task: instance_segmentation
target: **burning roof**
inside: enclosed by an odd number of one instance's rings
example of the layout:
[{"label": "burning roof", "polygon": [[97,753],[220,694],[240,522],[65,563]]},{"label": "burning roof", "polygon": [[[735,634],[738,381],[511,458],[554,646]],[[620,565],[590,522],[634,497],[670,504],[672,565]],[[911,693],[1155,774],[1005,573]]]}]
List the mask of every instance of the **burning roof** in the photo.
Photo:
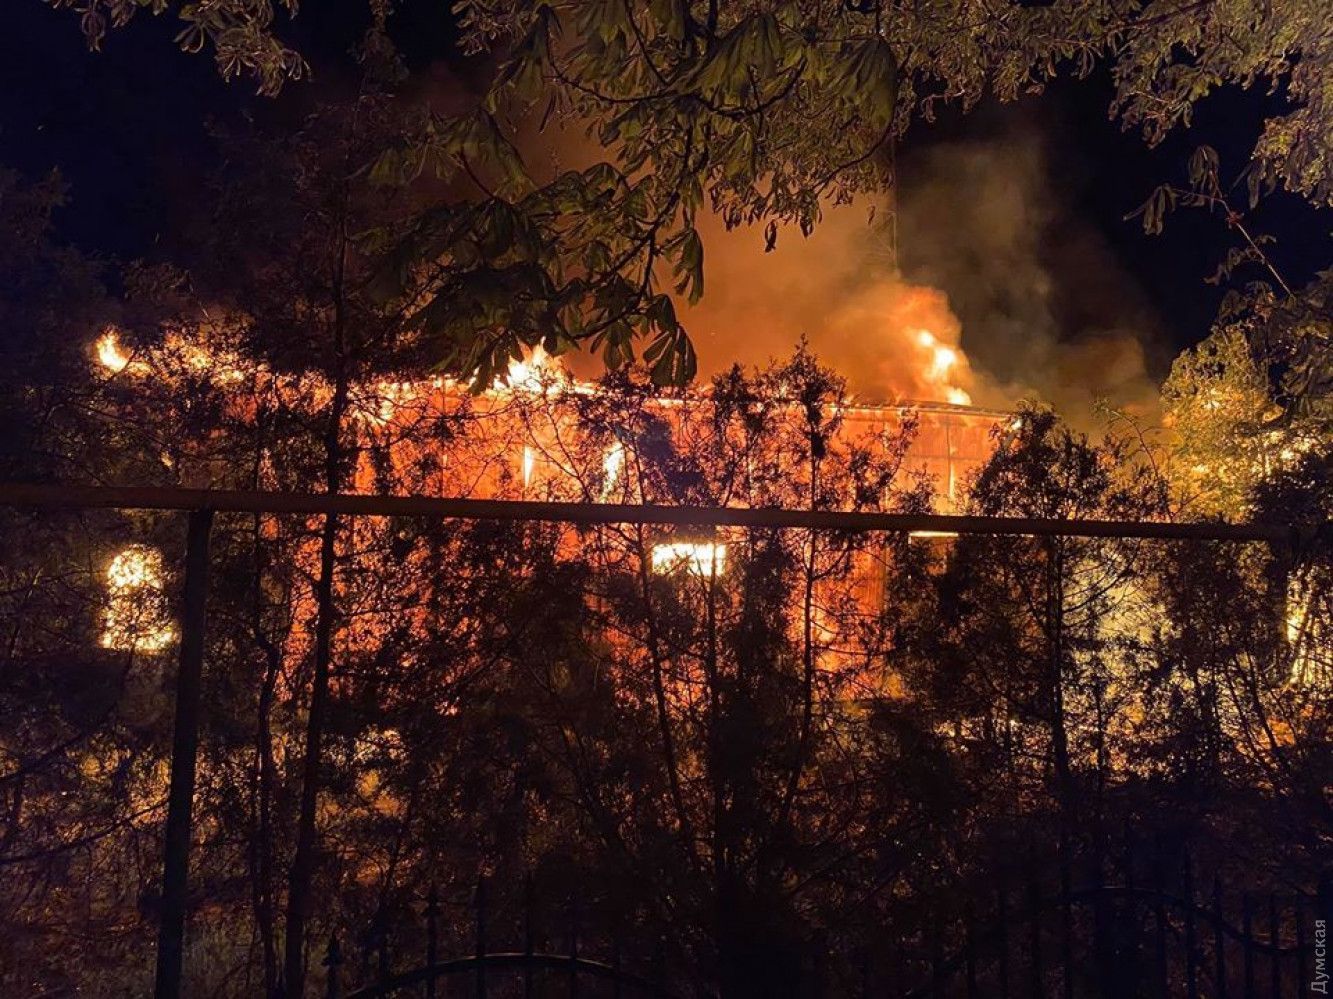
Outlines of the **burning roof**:
[{"label": "burning roof", "polygon": [[[352,417],[364,434],[384,442],[405,441],[422,420],[467,410],[469,418],[494,417],[493,450],[509,464],[506,470],[488,458],[485,467],[463,472],[466,460],[441,455],[441,464],[453,464],[455,473],[438,483],[440,493],[464,495],[500,495],[510,484],[524,495],[535,495],[557,477],[571,475],[570,462],[558,454],[556,422],[572,417],[574,400],[598,396],[599,383],[579,379],[538,348],[484,389],[445,377],[376,379],[351,387]],[[849,397],[836,405],[843,437],[885,440],[905,430],[911,435],[901,472],[931,480],[939,512],[955,511],[967,476],[989,457],[993,446],[991,430],[1007,414],[971,406],[968,392],[952,382],[963,362],[960,352],[922,328],[912,335],[920,368],[915,380],[933,386],[938,399],[875,401]],[[237,351],[205,345],[183,332],[169,332],[159,347],[141,351],[129,350],[115,329],[107,328],[92,345],[95,362],[106,376],[147,381],[177,372],[241,395],[248,384],[316,408],[328,400],[329,388],[312,376],[283,374],[240,362]],[[581,497],[592,502],[610,500],[626,478],[627,442],[612,436],[600,461],[599,487]],[[667,390],[651,398],[647,405],[670,420],[673,412],[710,406],[709,387]],[[769,402],[798,404],[782,385]],[[358,489],[374,491],[367,477],[357,475]]]}]

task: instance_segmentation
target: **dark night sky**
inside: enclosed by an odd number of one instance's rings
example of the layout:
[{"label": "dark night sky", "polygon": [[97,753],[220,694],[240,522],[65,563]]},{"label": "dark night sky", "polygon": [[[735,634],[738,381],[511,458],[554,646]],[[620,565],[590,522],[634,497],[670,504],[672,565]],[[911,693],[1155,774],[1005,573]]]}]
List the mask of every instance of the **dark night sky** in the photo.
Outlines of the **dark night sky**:
[{"label": "dark night sky", "polygon": [[[140,16],[128,30],[111,33],[101,54],[89,54],[83,47],[76,17],[35,0],[10,0],[9,30],[0,42],[0,163],[35,177],[58,166],[72,187],[72,204],[59,215],[62,233],[86,250],[124,258],[179,253],[172,222],[190,202],[203,196],[205,179],[220,157],[205,124],[210,117],[226,122],[248,113],[262,120],[296,120],[312,99],[346,79],[348,42],[358,36],[365,0],[305,6],[288,35],[315,66],[314,84],[291,84],[277,101],[254,96],[248,82],[221,83],[210,57],[179,54],[170,41],[177,26],[169,19]],[[1195,342],[1205,334],[1222,291],[1204,283],[1222,253],[1222,223],[1188,211],[1175,216],[1163,237],[1144,237],[1137,222],[1123,219],[1161,179],[1183,179],[1184,159],[1196,144],[1207,141],[1221,149],[1224,166],[1239,164],[1257,129],[1266,97],[1230,92],[1203,104],[1192,130],[1151,151],[1106,119],[1110,82],[1103,75],[1086,82],[1063,82],[1017,109],[991,109],[933,127],[915,125],[902,149],[904,176],[910,178],[914,159],[937,143],[1001,135],[1019,115],[1038,122],[1047,139],[1049,172],[1064,205],[1100,234],[1161,319],[1173,348]],[[1264,206],[1259,225],[1279,236],[1275,256],[1297,282],[1333,260],[1329,213],[1315,211],[1297,197],[1280,195]],[[414,69],[424,69],[449,50],[453,29],[448,0],[409,0],[395,20],[395,32]],[[1059,283],[1061,260],[1048,261]]]}]

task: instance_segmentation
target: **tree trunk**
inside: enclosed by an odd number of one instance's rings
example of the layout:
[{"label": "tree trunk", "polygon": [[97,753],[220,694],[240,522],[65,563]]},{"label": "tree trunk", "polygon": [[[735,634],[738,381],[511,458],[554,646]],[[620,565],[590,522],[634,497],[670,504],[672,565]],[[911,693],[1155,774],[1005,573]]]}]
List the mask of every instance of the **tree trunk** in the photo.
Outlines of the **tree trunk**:
[{"label": "tree trunk", "polygon": [[320,571],[317,584],[316,634],[311,696],[307,723],[297,835],[289,882],[284,963],[286,994],[290,999],[299,999],[304,993],[304,941],[316,852],[316,815],[322,759],[322,743],[328,704],[332,633],[335,610],[333,593],[338,517],[326,515],[321,540]]},{"label": "tree trunk", "polygon": [[[287,999],[299,999],[304,995],[305,937],[316,852],[316,817],[322,760],[322,744],[328,706],[332,637],[335,614],[334,583],[339,518],[329,513],[324,520],[321,541],[319,574],[316,587],[316,625],[314,665],[302,771],[302,785],[296,841],[289,881],[284,964]],[[344,195],[331,286],[333,313],[332,330],[332,370],[334,389],[324,436],[325,482],[327,493],[335,496],[343,486],[342,424],[348,404],[350,381],[346,347],[345,271],[348,245],[346,227],[348,206]]]},{"label": "tree trunk", "polygon": [[1049,657],[1050,711],[1050,723],[1052,746],[1052,760],[1058,802],[1064,830],[1068,830],[1071,787],[1070,763],[1063,694],[1064,662],[1064,620],[1063,561],[1059,539],[1052,539],[1048,548],[1047,573],[1047,624]]},{"label": "tree trunk", "polygon": [[275,763],[273,759],[271,717],[276,685],[281,665],[280,651],[270,642],[264,641],[262,647],[266,657],[265,674],[260,693],[257,712],[256,751],[257,784],[255,794],[254,900],[255,916],[263,950],[265,994],[271,997],[277,996],[279,975],[276,941],[273,889],[273,823],[272,818]]},{"label": "tree trunk", "polygon": [[[252,519],[251,534],[253,569],[251,584],[251,628],[253,640],[264,656],[264,671],[256,710],[254,798],[252,808],[252,846],[251,853],[252,905],[262,951],[265,996],[275,999],[279,996],[280,969],[277,951],[276,906],[274,895],[274,841],[273,808],[276,770],[272,746],[272,713],[277,684],[282,668],[282,650],[265,632],[263,584],[264,575],[262,515],[256,514]],[[261,467],[265,448],[262,444],[255,449],[251,476],[252,488],[262,488]]]}]

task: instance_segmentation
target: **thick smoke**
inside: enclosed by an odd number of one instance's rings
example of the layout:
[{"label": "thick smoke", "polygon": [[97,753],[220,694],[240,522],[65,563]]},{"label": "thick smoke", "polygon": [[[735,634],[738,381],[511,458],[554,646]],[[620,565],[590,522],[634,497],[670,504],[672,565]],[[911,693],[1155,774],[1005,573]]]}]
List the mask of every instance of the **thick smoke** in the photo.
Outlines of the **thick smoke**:
[{"label": "thick smoke", "polygon": [[[705,294],[698,304],[677,303],[678,313],[695,341],[702,379],[736,364],[759,366],[789,356],[804,337],[821,361],[845,376],[853,392],[872,400],[966,401],[977,381],[959,347],[961,328],[941,290],[904,281],[894,271],[887,215],[882,205],[866,202],[827,208],[821,224],[806,238],[793,226],[781,230],[775,248],[769,253],[759,226],[727,230],[719,216],[703,211],[696,220],[705,248]],[[539,180],[551,179],[563,170],[587,168],[608,155],[577,121],[555,121],[542,131],[527,121],[517,140],[530,171]],[[593,376],[600,370],[596,359],[578,355],[565,361],[578,375]]]},{"label": "thick smoke", "polygon": [[1001,140],[944,144],[913,158],[905,175],[899,221],[901,263],[907,278],[943,288],[963,326],[963,346],[986,382],[977,393],[981,402],[1002,403],[1027,395],[1042,398],[1079,423],[1090,419],[1098,399],[1145,417],[1155,413],[1158,390],[1150,372],[1161,368],[1164,335],[1161,323],[1133,278],[1123,269],[1103,236],[1074,210],[1071,181],[1049,169],[1041,134],[1032,125],[1018,125]]},{"label": "thick smoke", "polygon": [[[727,231],[719,218],[707,214],[698,220],[705,246],[705,295],[696,306],[677,305],[696,345],[703,378],[739,362],[750,366],[789,355],[802,338],[866,400],[962,401],[964,391],[975,404],[1007,409],[1023,398],[1043,399],[1076,423],[1091,424],[1098,401],[1152,418],[1158,394],[1149,369],[1163,369],[1151,346],[1165,342],[1157,317],[1104,238],[1074,208],[1068,179],[1052,175],[1040,129],[1020,114],[1005,115],[1005,133],[997,138],[905,147],[895,213],[885,199],[827,208],[821,223],[808,238],[792,227],[781,230],[775,249],[765,253],[763,233],[756,226]],[[519,139],[526,161],[540,179],[596,162],[607,155],[579,123],[566,121],[541,130],[528,123]],[[947,372],[939,371],[940,348],[960,348]],[[591,358],[574,358],[574,370],[591,375],[599,368]]]},{"label": "thick smoke", "polygon": [[751,228],[727,232],[715,221],[705,226],[705,300],[682,315],[697,344],[704,373],[727,367],[734,359],[753,364],[787,352],[804,334],[820,357],[841,371],[856,392],[870,398],[945,399],[941,384],[927,377],[931,353],[923,350],[914,332],[926,328],[944,344],[961,345],[964,355],[948,381],[970,393],[976,403],[1004,408],[1027,396],[1049,402],[1077,423],[1091,422],[1098,400],[1150,417],[1156,408],[1157,388],[1150,375],[1149,345],[1163,341],[1158,319],[1100,234],[1078,217],[1047,166],[1036,130],[1025,126],[1004,139],[943,144],[904,159],[897,220],[900,274],[893,270],[887,210],[855,205],[831,209],[811,237],[784,230],[773,253],[764,254],[761,235]]},{"label": "thick smoke", "polygon": [[761,235],[751,228],[728,231],[714,219],[704,224],[706,292],[700,303],[681,314],[696,343],[704,373],[724,368],[735,360],[749,365],[787,354],[804,335],[817,355],[847,378],[851,389],[866,398],[949,401],[949,388],[971,391],[975,381],[962,354],[940,371],[939,349],[959,347],[961,328],[943,291],[903,281],[893,272],[890,237],[881,208],[873,221],[868,207],[855,205],[832,209],[808,239],[792,228],[781,232],[774,251],[765,254]]}]

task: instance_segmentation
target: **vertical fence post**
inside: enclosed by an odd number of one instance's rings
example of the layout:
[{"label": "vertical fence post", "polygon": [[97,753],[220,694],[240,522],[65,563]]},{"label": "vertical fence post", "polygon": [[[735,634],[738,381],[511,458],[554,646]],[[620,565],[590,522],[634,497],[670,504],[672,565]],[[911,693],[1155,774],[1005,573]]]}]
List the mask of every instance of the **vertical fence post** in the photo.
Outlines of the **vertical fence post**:
[{"label": "vertical fence post", "polygon": [[534,906],[533,883],[532,875],[530,871],[525,874],[524,883],[524,954],[526,959],[524,963],[524,993],[525,999],[530,999],[533,995],[533,974],[532,959],[534,951],[534,927],[533,910]]},{"label": "vertical fence post", "polygon": [[1293,898],[1293,916],[1295,923],[1296,964],[1297,984],[1297,996],[1301,990],[1307,988],[1306,939],[1304,902],[1304,894],[1298,891]]},{"label": "vertical fence post", "polygon": [[1271,999],[1280,999],[1282,990],[1282,974],[1280,944],[1280,918],[1276,894],[1270,893],[1269,898],[1269,941],[1272,948],[1270,965],[1271,977]]},{"label": "vertical fence post", "polygon": [[1213,903],[1214,915],[1213,924],[1215,975],[1216,979],[1215,988],[1218,999],[1226,999],[1228,986],[1225,953],[1225,945],[1223,895],[1220,879],[1215,876],[1213,884]]},{"label": "vertical fence post", "polygon": [[966,992],[968,999],[977,999],[978,991],[976,952],[976,925],[975,910],[971,898],[969,897],[966,916],[965,962]]},{"label": "vertical fence post", "polygon": [[326,969],[326,999],[341,999],[342,992],[341,987],[340,969],[342,962],[342,953],[336,933],[331,935],[323,963]]},{"label": "vertical fence post", "polygon": [[193,800],[195,788],[209,562],[209,543],[213,512],[206,509],[191,511],[188,517],[183,609],[176,692],[170,780],[165,831],[163,880],[155,980],[155,999],[179,999],[181,988]]},{"label": "vertical fence post", "polygon": [[1040,886],[1035,870],[1029,874],[1028,890],[1030,933],[1030,959],[1031,993],[1034,999],[1043,999],[1045,992],[1041,933],[1042,929],[1041,912],[1041,893]]},{"label": "vertical fence post", "polygon": [[[1123,878],[1126,894],[1117,901],[1096,908],[1099,918],[1109,907],[1112,925],[1110,942],[1104,939],[1106,932],[1104,928],[1097,930],[1099,941],[1099,976],[1122,987],[1127,983],[1133,991],[1137,990],[1142,980],[1142,943],[1138,926],[1139,901],[1136,892],[1136,872],[1132,830],[1126,827]],[[1099,889],[1106,884],[1099,869],[1096,882]],[[1111,960],[1112,956],[1121,957],[1123,964]],[[1132,933],[1125,928],[1130,925],[1134,927]]]},{"label": "vertical fence post", "polygon": [[613,999],[622,999],[622,985],[621,976],[622,968],[619,930],[613,929],[612,934],[612,954],[613,982]]},{"label": "vertical fence post", "polygon": [[1162,844],[1159,837],[1155,843],[1152,864],[1152,889],[1154,901],[1154,968],[1157,990],[1156,994],[1165,997],[1169,996],[1169,976],[1167,938],[1167,911],[1164,897],[1165,885],[1165,874],[1162,856]]},{"label": "vertical fence post", "polygon": [[[438,959],[438,920],[440,909],[436,884],[432,881],[428,890],[426,910],[426,965],[430,969],[434,969]],[[427,999],[435,999],[437,992],[437,979],[433,970],[428,975],[425,985],[425,992]]]},{"label": "vertical fence post", "polygon": [[658,935],[655,943],[652,961],[654,970],[654,984],[662,995],[668,994],[665,988],[667,977],[667,965],[666,942],[664,936]]},{"label": "vertical fence post", "polygon": [[931,976],[931,996],[935,999],[944,999],[944,978],[942,945],[939,928],[938,921],[932,918],[927,923],[928,946]]},{"label": "vertical fence post", "polygon": [[1192,861],[1188,852],[1184,856],[1183,882],[1185,933],[1184,943],[1186,962],[1186,981],[1187,999],[1198,999],[1198,972],[1196,954],[1196,928],[1195,899]]},{"label": "vertical fence post", "polygon": [[1244,995],[1245,999],[1254,999],[1254,950],[1253,927],[1253,900],[1248,890],[1242,894],[1242,932]]},{"label": "vertical fence post", "polygon": [[569,999],[576,999],[579,989],[578,963],[579,931],[579,906],[578,899],[576,896],[571,905],[570,916],[569,943]]},{"label": "vertical fence post", "polygon": [[1064,999],[1073,999],[1074,985],[1074,947],[1073,938],[1074,934],[1071,892],[1071,864],[1067,842],[1063,847],[1060,869],[1061,933],[1062,992]]},{"label": "vertical fence post", "polygon": [[376,959],[377,963],[376,973],[379,983],[386,982],[390,976],[389,941],[389,917],[387,912],[382,906],[376,915],[375,932]]},{"label": "vertical fence post", "polygon": [[487,985],[485,963],[486,951],[486,884],[484,876],[478,878],[475,900],[475,994],[478,999],[485,999]]}]

